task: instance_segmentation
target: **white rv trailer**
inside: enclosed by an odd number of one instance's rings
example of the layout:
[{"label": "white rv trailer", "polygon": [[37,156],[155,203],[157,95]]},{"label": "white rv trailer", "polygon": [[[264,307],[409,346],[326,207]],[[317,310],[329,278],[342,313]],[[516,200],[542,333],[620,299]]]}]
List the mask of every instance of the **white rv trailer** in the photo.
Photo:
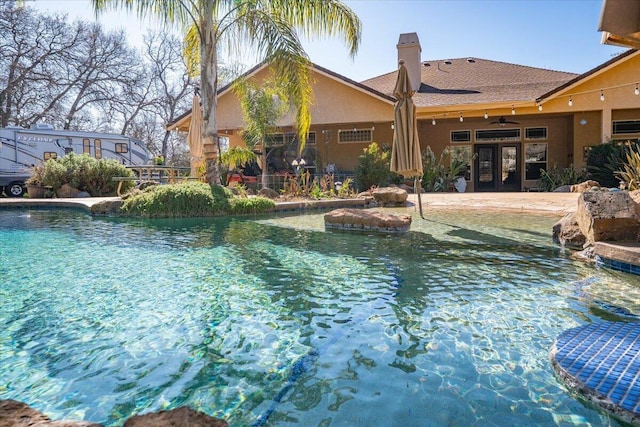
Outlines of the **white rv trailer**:
[{"label": "white rv trailer", "polygon": [[63,156],[72,152],[79,154],[85,153],[97,159],[115,159],[126,165],[143,165],[149,163],[151,158],[142,141],[122,135],[102,133],[64,130],[55,130],[52,125],[39,124],[28,129],[17,127],[0,128],[0,195],[3,190],[8,197],[21,197],[25,191],[25,182],[31,174],[31,167],[49,159]]}]

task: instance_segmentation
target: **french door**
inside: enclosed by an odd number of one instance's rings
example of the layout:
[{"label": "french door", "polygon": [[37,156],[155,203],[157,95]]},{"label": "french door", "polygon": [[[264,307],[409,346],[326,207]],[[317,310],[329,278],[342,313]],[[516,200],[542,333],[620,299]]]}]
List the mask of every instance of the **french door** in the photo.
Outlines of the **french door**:
[{"label": "french door", "polygon": [[500,144],[479,144],[475,146],[474,175],[474,187],[475,191],[521,191],[521,174],[520,143],[502,143]]}]

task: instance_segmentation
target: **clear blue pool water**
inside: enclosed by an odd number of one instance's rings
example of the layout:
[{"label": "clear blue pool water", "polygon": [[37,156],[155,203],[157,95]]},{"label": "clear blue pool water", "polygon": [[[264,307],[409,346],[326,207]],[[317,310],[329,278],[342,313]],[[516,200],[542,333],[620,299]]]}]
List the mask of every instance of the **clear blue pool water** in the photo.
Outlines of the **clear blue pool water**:
[{"label": "clear blue pool water", "polygon": [[232,426],[449,426],[589,426],[618,425],[616,421],[573,398],[555,378],[547,355],[554,338],[565,329],[600,319],[638,321],[620,308],[640,316],[640,278],[578,262],[551,242],[551,227],[557,218],[496,213],[427,212],[429,222],[415,216],[411,233],[399,236],[324,231],[322,213],[296,214],[253,218],[148,221],[93,218],[74,210],[0,210],[0,399],[20,399],[56,419],[83,419],[118,427],[131,414],[187,406],[227,419]]}]

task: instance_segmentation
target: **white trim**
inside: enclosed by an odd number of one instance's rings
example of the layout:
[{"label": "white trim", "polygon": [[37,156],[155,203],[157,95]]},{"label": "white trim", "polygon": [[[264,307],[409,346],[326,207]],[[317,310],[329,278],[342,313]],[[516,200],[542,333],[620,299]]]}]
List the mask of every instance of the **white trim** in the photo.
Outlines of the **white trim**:
[{"label": "white trim", "polygon": [[[356,144],[361,143],[368,144],[373,142],[373,137],[374,127],[370,128],[362,128],[342,129],[338,129],[338,144]],[[343,132],[359,133],[363,133],[368,131],[370,136],[369,140],[347,141],[340,141],[340,137]]]},{"label": "white trim", "polygon": [[[544,141],[548,140],[548,126],[534,126],[530,127],[525,127],[524,130],[524,140],[527,141]],[[529,130],[530,129],[545,129],[545,136],[540,138],[528,138],[527,135],[527,130]]]},{"label": "white trim", "polygon": [[[473,131],[470,129],[466,129],[462,130],[451,130],[450,133],[450,143],[455,144],[460,144],[471,143],[473,138]],[[464,140],[454,141],[453,138],[453,133],[457,133],[455,132],[468,132],[469,134],[469,138],[468,140]]]},{"label": "white trim", "polygon": [[[513,142],[522,141],[522,132],[521,128],[517,128],[512,128],[487,129],[476,129],[474,132],[474,142],[482,144],[482,143],[503,142]],[[478,132],[487,131],[506,131],[508,130],[512,130],[510,131],[517,130],[519,135],[516,137],[492,138],[493,139],[478,139]]]}]

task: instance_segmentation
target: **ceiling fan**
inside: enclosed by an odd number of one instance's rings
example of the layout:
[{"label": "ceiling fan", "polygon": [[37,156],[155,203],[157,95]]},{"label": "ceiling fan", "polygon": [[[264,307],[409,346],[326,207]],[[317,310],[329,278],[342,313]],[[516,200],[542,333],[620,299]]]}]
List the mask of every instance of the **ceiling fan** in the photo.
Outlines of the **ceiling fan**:
[{"label": "ceiling fan", "polygon": [[504,116],[502,116],[496,121],[490,122],[490,124],[497,124],[500,126],[504,126],[507,124],[519,124],[519,122],[511,121],[506,120]]}]

